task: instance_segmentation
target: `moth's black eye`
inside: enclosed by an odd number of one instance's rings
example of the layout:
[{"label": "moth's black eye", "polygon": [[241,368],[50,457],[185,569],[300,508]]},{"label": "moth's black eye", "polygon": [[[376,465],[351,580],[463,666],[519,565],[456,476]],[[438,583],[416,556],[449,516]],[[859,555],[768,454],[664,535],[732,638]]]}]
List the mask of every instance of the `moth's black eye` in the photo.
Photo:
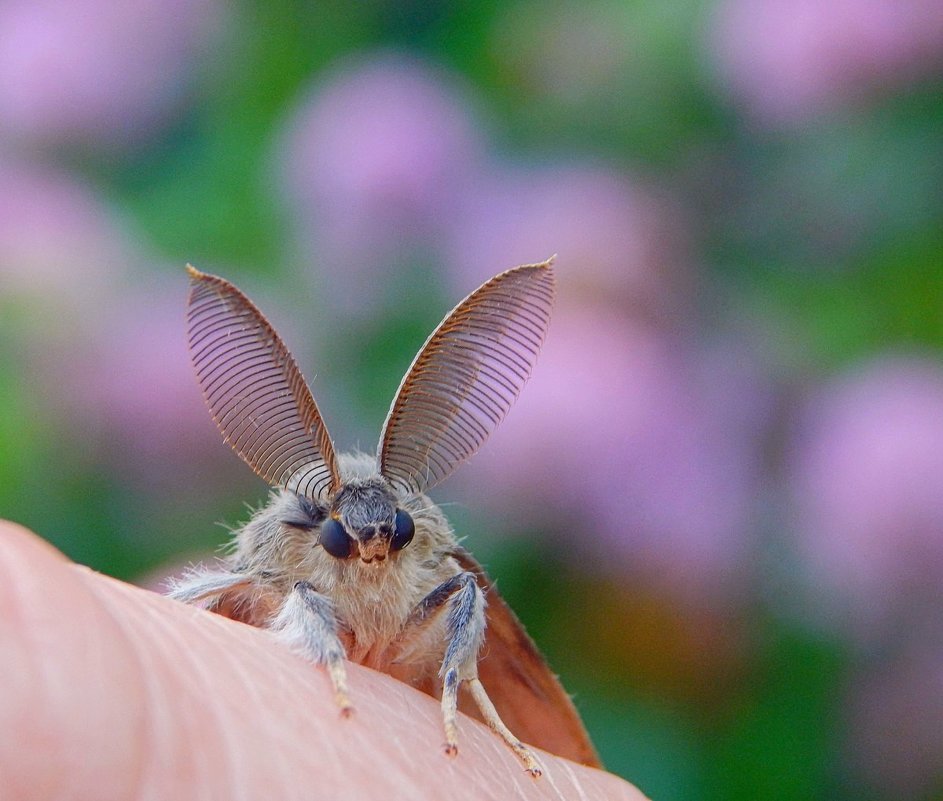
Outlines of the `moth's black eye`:
[{"label": "moth's black eye", "polygon": [[321,525],[320,534],[320,545],[332,556],[339,559],[344,559],[350,557],[352,543],[343,526],[339,521],[333,518],[329,518]]},{"label": "moth's black eye", "polygon": [[394,523],[395,527],[395,531],[391,541],[391,550],[399,550],[407,546],[413,538],[415,531],[415,527],[413,519],[405,510],[397,509]]}]

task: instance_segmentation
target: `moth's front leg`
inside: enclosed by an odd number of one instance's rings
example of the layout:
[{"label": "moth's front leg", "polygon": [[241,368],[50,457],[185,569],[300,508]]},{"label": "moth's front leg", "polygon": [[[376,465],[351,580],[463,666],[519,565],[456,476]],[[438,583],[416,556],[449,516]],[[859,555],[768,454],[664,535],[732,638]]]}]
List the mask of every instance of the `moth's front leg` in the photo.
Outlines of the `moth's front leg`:
[{"label": "moth's front leg", "polygon": [[445,623],[447,644],[439,674],[443,684],[441,703],[446,740],[446,753],[454,756],[457,752],[457,697],[460,683],[466,683],[486,723],[512,750],[530,774],[536,777],[542,774],[539,764],[533,754],[504,724],[478,678],[477,669],[477,657],[486,632],[485,601],[474,575],[468,571],[454,576],[441,584],[426,596],[415,609],[407,622],[406,636],[417,636],[446,609],[448,615]]},{"label": "moth's front leg", "polygon": [[345,652],[338,635],[333,603],[326,596],[319,594],[309,582],[301,581],[296,583],[269,625],[278,638],[287,644],[294,650],[317,664],[326,666],[332,683],[337,703],[343,716],[348,717],[354,710],[349,700],[345,664]]}]

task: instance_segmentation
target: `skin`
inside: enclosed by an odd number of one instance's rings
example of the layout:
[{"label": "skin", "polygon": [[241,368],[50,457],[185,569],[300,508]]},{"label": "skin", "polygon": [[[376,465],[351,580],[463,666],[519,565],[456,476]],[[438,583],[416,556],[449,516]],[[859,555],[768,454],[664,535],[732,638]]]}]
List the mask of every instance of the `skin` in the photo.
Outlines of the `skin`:
[{"label": "skin", "polygon": [[526,775],[512,755],[484,726],[461,716],[461,753],[451,760],[443,754],[439,702],[390,677],[355,664],[348,664],[349,689],[357,711],[348,721],[340,719],[327,676],[277,643],[269,632],[240,624],[97,574],[72,563],[46,543],[15,524],[0,522],[0,771],[0,787],[16,799],[245,798],[323,799],[406,798],[414,799],[571,798],[643,800],[641,793],[618,777],[539,753],[546,774],[537,781]]}]

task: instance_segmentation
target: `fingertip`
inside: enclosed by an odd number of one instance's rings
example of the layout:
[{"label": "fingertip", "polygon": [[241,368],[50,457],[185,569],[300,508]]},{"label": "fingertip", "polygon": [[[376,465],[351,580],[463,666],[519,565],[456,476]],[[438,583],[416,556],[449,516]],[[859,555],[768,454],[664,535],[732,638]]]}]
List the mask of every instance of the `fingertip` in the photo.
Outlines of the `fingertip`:
[{"label": "fingertip", "polygon": [[[522,775],[514,758],[486,727],[460,715],[461,754],[450,760],[436,760],[443,725],[438,702],[395,679],[349,664],[350,696],[359,713],[350,723],[340,721],[327,674],[291,654],[266,633],[172,601],[75,566],[54,548],[17,524],[0,522],[0,676],[0,768],[5,792],[18,799],[132,797],[156,792],[163,797],[181,797],[192,791],[220,798],[255,792],[269,797],[306,798],[310,777],[317,776],[326,795],[341,799],[367,797],[395,789],[401,797],[436,798],[500,797],[511,789],[521,798],[542,796],[543,786]],[[641,800],[638,792],[617,778],[542,754],[546,782],[565,796]],[[373,770],[351,772],[347,757],[354,752],[368,757]]]},{"label": "fingertip", "polygon": [[[0,769],[6,794],[24,800],[58,797],[82,797],[83,788],[131,793],[129,777],[110,768],[122,762],[132,742],[139,741],[136,716],[127,714],[136,704],[134,674],[125,661],[114,657],[113,623],[84,585],[82,574],[58,550],[18,524],[1,521],[0,534],[0,673],[4,678],[0,699]],[[108,748],[102,748],[101,730],[108,731]]]},{"label": "fingertip", "polygon": [[63,565],[68,564],[68,558],[51,544],[20,524],[7,520],[0,520],[0,575],[16,575],[25,563],[31,563],[35,560]]}]

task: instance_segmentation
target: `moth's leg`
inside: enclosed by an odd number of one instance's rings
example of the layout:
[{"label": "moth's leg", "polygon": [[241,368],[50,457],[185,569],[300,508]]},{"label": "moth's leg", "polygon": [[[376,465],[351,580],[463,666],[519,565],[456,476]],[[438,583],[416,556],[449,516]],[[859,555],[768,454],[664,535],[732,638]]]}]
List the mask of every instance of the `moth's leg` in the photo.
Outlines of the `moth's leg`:
[{"label": "moth's leg", "polygon": [[192,604],[215,599],[222,595],[232,591],[245,589],[253,585],[253,579],[245,574],[222,570],[211,570],[204,568],[199,568],[190,572],[181,578],[174,580],[169,589],[168,596],[185,603]]},{"label": "moth's leg", "polygon": [[297,582],[268,627],[284,642],[294,650],[317,664],[326,666],[333,686],[336,701],[343,716],[348,717],[354,710],[349,699],[345,666],[345,652],[338,636],[336,619],[332,602],[326,597],[318,593],[308,581]]},{"label": "moth's leg", "polygon": [[539,763],[534,755],[508,728],[501,718],[480,680],[476,678],[468,680],[467,685],[474,699],[486,722],[493,732],[498,735],[515,754],[524,766],[526,771],[536,778],[542,775],[542,770]]},{"label": "moth's leg", "polygon": [[508,728],[500,718],[477,676],[477,656],[485,634],[485,600],[473,573],[465,572],[456,575],[441,584],[422,600],[410,617],[408,624],[422,628],[447,607],[448,613],[446,628],[447,646],[439,674],[443,682],[441,703],[446,740],[446,753],[454,756],[457,752],[457,696],[460,683],[465,681],[487,724],[512,750],[530,774],[536,777],[542,774],[539,764],[533,754]]}]

